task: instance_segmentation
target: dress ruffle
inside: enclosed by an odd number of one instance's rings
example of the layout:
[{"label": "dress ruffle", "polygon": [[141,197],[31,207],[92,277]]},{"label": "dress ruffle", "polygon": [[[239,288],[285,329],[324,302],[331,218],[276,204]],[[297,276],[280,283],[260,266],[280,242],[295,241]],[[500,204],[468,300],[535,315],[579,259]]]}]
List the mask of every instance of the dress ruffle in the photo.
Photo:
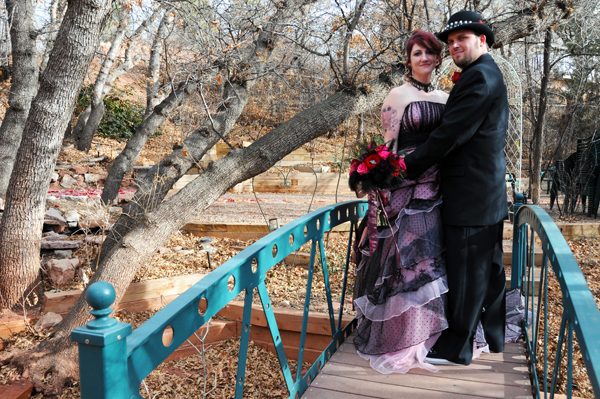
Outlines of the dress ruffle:
[{"label": "dress ruffle", "polygon": [[400,293],[390,298],[385,302],[381,304],[375,304],[370,301],[366,295],[355,299],[354,303],[357,309],[358,315],[363,316],[372,321],[385,321],[398,316],[407,311],[412,307],[418,308],[423,306],[435,298],[439,298],[448,291],[446,275],[424,285],[415,291],[411,291]]}]

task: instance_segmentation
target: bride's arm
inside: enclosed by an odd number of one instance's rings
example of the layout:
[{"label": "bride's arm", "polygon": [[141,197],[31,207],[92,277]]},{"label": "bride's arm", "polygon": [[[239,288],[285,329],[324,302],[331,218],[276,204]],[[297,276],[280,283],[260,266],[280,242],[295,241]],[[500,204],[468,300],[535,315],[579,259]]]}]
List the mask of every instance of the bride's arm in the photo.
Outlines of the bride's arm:
[{"label": "bride's arm", "polygon": [[388,143],[393,140],[397,140],[398,138],[402,116],[407,105],[410,101],[410,94],[404,85],[403,86],[397,87],[391,90],[384,102],[381,109],[381,122],[383,130],[383,134],[385,142]]}]

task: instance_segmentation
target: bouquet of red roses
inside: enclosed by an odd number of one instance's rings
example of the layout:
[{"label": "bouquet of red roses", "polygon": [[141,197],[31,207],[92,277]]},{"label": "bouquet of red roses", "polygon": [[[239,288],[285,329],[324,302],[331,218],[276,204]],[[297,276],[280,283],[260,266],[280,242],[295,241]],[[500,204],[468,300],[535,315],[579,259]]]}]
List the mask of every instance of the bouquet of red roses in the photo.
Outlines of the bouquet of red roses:
[{"label": "bouquet of red roses", "polygon": [[382,215],[385,225],[389,225],[389,219],[385,208],[390,202],[388,190],[400,185],[405,180],[402,172],[407,169],[403,159],[389,149],[394,147],[393,140],[388,147],[385,143],[373,141],[361,141],[354,146],[354,154],[355,158],[351,160],[349,179],[349,187],[358,194],[359,191],[368,192],[367,228],[369,232],[369,250],[372,255],[378,246],[377,221],[378,214]]},{"label": "bouquet of red roses", "polygon": [[403,159],[389,149],[393,146],[393,141],[390,146],[374,141],[365,141],[357,143],[354,148],[355,158],[351,161],[349,177],[349,185],[351,190],[369,192],[375,190],[384,190],[396,187],[403,182],[404,178],[402,172],[406,170],[406,166]]}]

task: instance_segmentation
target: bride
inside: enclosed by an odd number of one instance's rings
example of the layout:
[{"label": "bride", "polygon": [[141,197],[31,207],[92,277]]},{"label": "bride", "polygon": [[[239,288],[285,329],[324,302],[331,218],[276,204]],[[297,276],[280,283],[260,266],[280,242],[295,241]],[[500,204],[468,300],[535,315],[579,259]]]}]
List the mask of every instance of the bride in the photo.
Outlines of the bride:
[{"label": "bride", "polygon": [[[437,372],[437,367],[425,362],[426,354],[447,325],[444,313],[445,295],[447,291],[443,233],[440,210],[441,202],[438,165],[434,165],[415,180],[407,179],[390,193],[390,205],[386,206],[390,226],[378,228],[378,244],[376,250],[370,255],[366,228],[358,245],[354,302],[359,322],[354,342],[360,356],[370,361],[371,367],[382,373],[406,373],[413,367]],[[434,90],[430,82],[434,71],[441,61],[442,46],[432,33],[417,30],[410,37],[406,46],[408,72],[404,84],[391,90],[382,106],[381,118],[385,142],[395,141],[394,151],[409,153],[417,146],[427,140],[429,133],[439,125],[448,95],[442,91]],[[360,197],[365,194],[360,191],[356,193]]]}]

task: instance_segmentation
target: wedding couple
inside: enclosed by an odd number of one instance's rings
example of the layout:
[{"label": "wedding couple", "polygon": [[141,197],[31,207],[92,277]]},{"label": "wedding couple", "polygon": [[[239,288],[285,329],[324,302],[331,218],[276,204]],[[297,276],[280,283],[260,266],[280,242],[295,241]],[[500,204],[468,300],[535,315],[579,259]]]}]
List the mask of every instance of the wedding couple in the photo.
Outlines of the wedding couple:
[{"label": "wedding couple", "polygon": [[407,42],[407,82],[391,90],[382,107],[382,123],[385,141],[395,140],[395,151],[405,151],[405,181],[396,189],[391,191],[390,205],[386,206],[390,227],[379,228],[377,249],[370,254],[366,233],[359,241],[354,301],[359,321],[358,334],[354,341],[359,354],[370,361],[372,367],[382,373],[405,372],[416,367],[437,371],[433,364],[470,364],[474,356],[474,338],[480,322],[491,352],[503,352],[505,333],[505,279],[502,248],[503,221],[507,216],[504,146],[509,114],[507,91],[501,72],[488,52],[495,35],[476,12],[460,11],[451,16],[448,24],[436,37],[448,44],[451,57],[462,72],[449,95],[433,88],[430,83],[433,72],[441,61],[442,46],[432,33],[421,31],[414,32]]}]

